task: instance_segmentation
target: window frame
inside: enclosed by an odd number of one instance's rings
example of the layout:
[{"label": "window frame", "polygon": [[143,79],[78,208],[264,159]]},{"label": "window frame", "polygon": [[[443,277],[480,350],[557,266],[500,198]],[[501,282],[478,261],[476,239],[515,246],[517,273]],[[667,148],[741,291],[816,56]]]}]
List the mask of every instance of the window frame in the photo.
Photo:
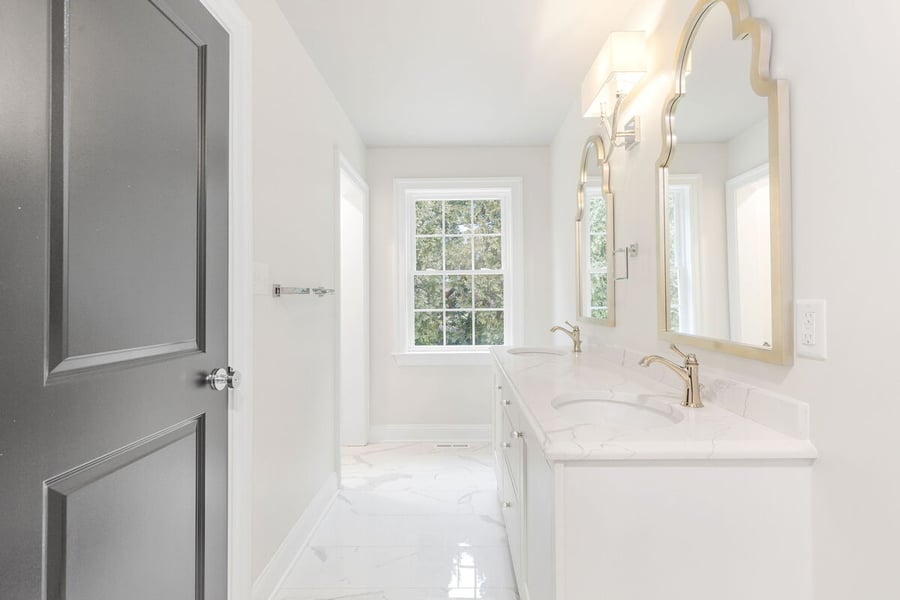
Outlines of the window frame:
[{"label": "window frame", "polygon": [[488,197],[500,199],[502,220],[501,233],[502,273],[504,277],[504,345],[514,345],[522,339],[523,322],[521,308],[523,293],[521,268],[523,248],[522,229],[522,177],[493,177],[489,178],[419,178],[394,180],[395,207],[397,218],[397,296],[395,344],[394,358],[399,365],[489,364],[488,346],[414,346],[414,291],[413,278],[415,274],[415,201],[420,200],[474,200]]},{"label": "window frame", "polygon": [[[581,317],[602,324],[614,323],[614,317],[609,316],[613,309],[610,297],[614,292],[615,282],[610,280],[614,270],[610,268],[615,256],[614,251],[610,246],[610,204],[608,195],[604,193],[602,177],[588,176],[583,185],[583,193],[584,203],[582,219],[578,223],[581,235],[579,240],[582,259],[579,266],[584,284],[581,288]],[[591,276],[595,274],[601,274],[606,277],[607,293],[606,304],[607,318],[601,318],[593,316],[593,289]],[[606,237],[606,254],[604,258],[606,266],[598,270],[592,270],[591,263],[592,256],[591,251],[592,243],[591,236],[601,233]],[[596,198],[603,199],[606,216],[606,229],[602,232],[593,232],[592,227],[591,201]]]}]

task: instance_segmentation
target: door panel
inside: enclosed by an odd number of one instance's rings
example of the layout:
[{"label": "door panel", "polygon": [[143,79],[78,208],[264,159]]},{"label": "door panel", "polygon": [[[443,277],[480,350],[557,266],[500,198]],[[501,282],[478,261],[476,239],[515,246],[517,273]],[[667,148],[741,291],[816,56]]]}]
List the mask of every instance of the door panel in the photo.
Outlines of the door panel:
[{"label": "door panel", "polygon": [[69,600],[225,598],[226,593],[227,395],[208,388],[203,377],[227,361],[228,35],[196,0],[4,0],[0,6],[0,175],[0,364],[6,379],[0,393],[0,598]]},{"label": "door panel", "polygon": [[[197,493],[203,490],[203,418],[194,419],[47,482],[47,520],[46,537],[48,600],[63,598],[126,598],[139,600],[192,599],[202,582],[203,497]],[[134,581],[159,581],[159,586],[134,588]]]},{"label": "door panel", "polygon": [[56,216],[51,225],[51,238],[62,241],[51,254],[51,294],[60,310],[51,312],[51,372],[57,373],[143,357],[199,349],[202,335],[197,326],[204,318],[197,301],[203,296],[203,226],[198,218],[205,213],[204,104],[201,100],[206,87],[205,50],[202,43],[167,5],[141,0],[70,0],[54,11],[52,80],[54,124],[51,133],[51,212]]}]

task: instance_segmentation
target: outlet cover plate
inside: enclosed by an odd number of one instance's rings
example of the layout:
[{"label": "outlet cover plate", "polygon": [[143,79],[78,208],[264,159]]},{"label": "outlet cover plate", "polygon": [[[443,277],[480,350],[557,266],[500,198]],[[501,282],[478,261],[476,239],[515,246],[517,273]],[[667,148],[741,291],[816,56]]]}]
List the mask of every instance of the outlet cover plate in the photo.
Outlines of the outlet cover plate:
[{"label": "outlet cover plate", "polygon": [[795,319],[796,337],[796,352],[798,356],[820,360],[826,360],[827,356],[826,333],[826,302],[823,298],[816,300],[797,300],[796,305]]}]

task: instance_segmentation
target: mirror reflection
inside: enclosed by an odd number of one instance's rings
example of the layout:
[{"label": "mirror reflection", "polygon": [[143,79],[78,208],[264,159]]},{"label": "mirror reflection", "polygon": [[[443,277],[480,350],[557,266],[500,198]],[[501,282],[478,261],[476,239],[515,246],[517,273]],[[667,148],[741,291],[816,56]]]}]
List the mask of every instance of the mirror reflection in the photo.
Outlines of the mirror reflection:
[{"label": "mirror reflection", "polygon": [[676,141],[669,163],[666,193],[667,288],[668,330],[770,349],[773,342],[772,278],[769,161],[769,126],[768,99],[753,92],[749,73],[752,57],[751,39],[733,39],[731,16],[723,2],[709,8],[695,34],[684,69],[684,94],[677,102],[673,116]]},{"label": "mirror reflection", "polygon": [[595,136],[588,140],[583,153],[579,186],[577,235],[578,277],[578,313],[580,318],[594,320],[611,326],[614,322],[614,300],[612,290],[614,281],[611,264],[612,230],[612,200],[605,177],[605,156],[601,139]]}]

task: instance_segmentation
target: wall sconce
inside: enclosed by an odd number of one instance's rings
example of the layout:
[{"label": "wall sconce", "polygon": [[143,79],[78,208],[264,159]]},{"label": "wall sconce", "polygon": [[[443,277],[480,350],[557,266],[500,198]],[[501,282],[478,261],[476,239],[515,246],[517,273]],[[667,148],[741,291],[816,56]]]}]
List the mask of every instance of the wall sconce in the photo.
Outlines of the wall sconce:
[{"label": "wall sconce", "polygon": [[640,142],[640,122],[637,116],[629,120],[621,130],[618,127],[619,113],[622,102],[646,72],[646,62],[645,58],[646,36],[641,30],[632,32],[613,32],[607,39],[582,84],[582,109],[584,118],[599,118],[613,147],[631,148]]}]

